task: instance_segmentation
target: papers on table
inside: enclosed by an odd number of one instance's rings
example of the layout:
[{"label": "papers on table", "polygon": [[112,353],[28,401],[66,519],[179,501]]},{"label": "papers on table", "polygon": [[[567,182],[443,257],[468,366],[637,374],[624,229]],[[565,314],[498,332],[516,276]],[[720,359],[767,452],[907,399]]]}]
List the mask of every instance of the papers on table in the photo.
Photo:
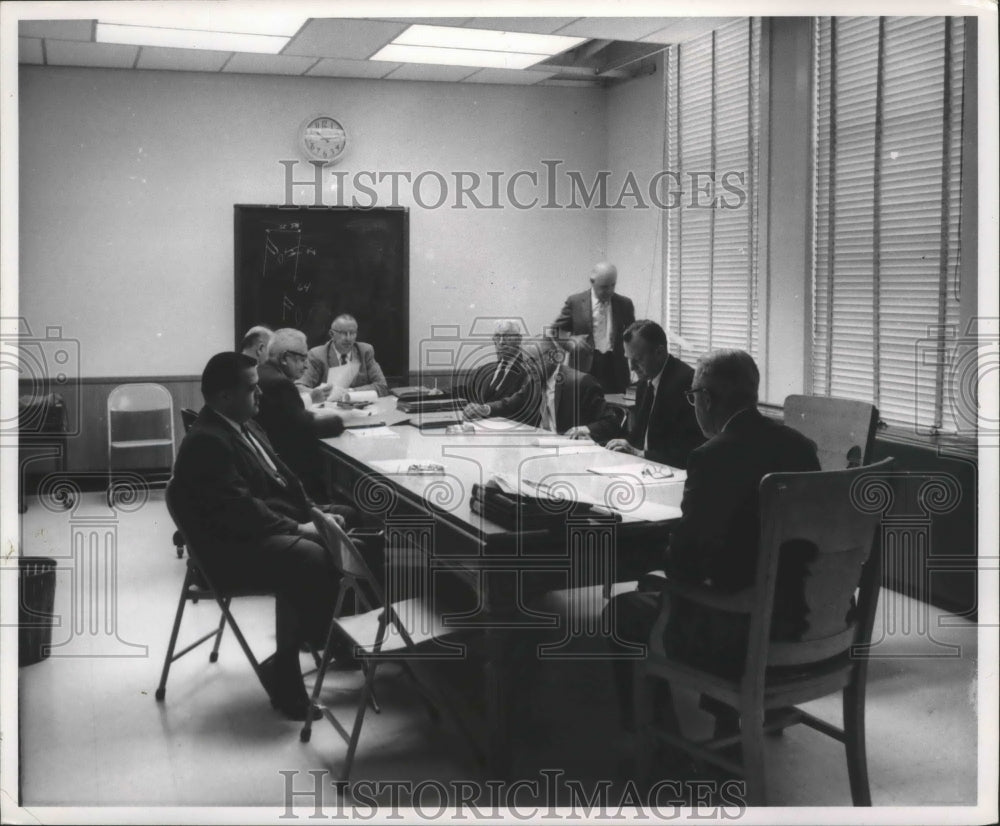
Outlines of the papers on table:
[{"label": "papers on table", "polygon": [[540,436],[530,440],[533,446],[558,448],[561,454],[576,454],[581,453],[604,452],[604,448],[589,440],[577,439],[571,439],[564,436],[554,435],[550,436]]},{"label": "papers on table", "polygon": [[604,476],[627,476],[639,479],[644,485],[659,482],[683,482],[686,478],[686,470],[674,469],[662,464],[647,462],[633,462],[611,466],[600,466],[588,468],[588,472]]},{"label": "papers on table", "polygon": [[364,402],[375,402],[379,398],[377,390],[353,390],[348,392],[346,400],[353,403]]},{"label": "papers on table", "polygon": [[436,476],[445,475],[445,469],[442,464],[430,461],[414,461],[410,459],[394,460],[379,460],[368,462],[371,466],[386,474],[391,475]]},{"label": "papers on table", "polygon": [[326,381],[334,388],[347,389],[356,376],[359,370],[359,366],[357,362],[350,362],[345,365],[334,365],[330,366],[327,374]]},{"label": "papers on table", "polygon": [[352,427],[345,430],[346,434],[355,438],[378,439],[400,439],[399,434],[394,431],[389,427],[384,425],[369,427]]}]

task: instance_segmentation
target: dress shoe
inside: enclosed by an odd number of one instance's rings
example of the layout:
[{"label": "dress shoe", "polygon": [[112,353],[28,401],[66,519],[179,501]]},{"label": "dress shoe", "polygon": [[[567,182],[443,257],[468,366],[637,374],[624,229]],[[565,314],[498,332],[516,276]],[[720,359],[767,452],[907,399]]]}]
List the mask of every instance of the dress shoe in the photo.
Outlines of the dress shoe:
[{"label": "dress shoe", "polygon": [[300,674],[290,668],[279,669],[276,657],[273,655],[259,664],[261,680],[270,698],[272,706],[283,713],[289,720],[304,721],[309,715],[314,721],[322,718],[322,711],[317,707],[312,706],[310,699],[305,690]]}]

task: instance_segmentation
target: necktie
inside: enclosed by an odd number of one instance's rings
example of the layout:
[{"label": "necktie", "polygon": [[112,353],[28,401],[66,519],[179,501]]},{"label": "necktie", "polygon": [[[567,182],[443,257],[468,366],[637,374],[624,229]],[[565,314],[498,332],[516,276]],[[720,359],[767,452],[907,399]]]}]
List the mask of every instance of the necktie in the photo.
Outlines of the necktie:
[{"label": "necktie", "polygon": [[606,352],[610,349],[609,345],[608,322],[608,302],[602,301],[597,304],[594,328],[594,343],[595,349],[599,352]]},{"label": "necktie", "polygon": [[544,430],[555,432],[555,424],[553,416],[553,412],[550,405],[554,405],[554,393],[551,392],[547,383],[542,386],[542,406],[540,427]]},{"label": "necktie", "polygon": [[501,362],[498,366],[494,380],[491,386],[494,388],[498,388],[502,383],[507,371],[507,362]]},{"label": "necktie", "polygon": [[347,365],[348,356],[346,353],[340,355],[340,364],[343,365]]},{"label": "necktie", "polygon": [[259,442],[254,438],[246,424],[242,424],[240,429],[244,438],[254,451],[260,461],[272,474],[277,479],[280,484],[284,485],[285,483],[275,464]]},{"label": "necktie", "polygon": [[655,394],[652,382],[647,380],[644,385],[642,402],[636,413],[635,428],[633,438],[636,441],[643,440],[641,445],[644,450],[648,447],[648,427]]}]

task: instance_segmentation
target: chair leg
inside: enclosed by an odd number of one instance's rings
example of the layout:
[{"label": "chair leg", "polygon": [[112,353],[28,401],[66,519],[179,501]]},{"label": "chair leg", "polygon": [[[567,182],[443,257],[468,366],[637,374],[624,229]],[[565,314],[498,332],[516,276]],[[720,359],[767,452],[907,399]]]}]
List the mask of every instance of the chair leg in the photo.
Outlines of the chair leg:
[{"label": "chair leg", "polygon": [[344,768],[340,780],[344,783],[348,783],[364,718],[368,707],[372,684],[377,668],[376,661],[371,661],[368,668],[362,695],[358,708],[345,760]]},{"label": "chair leg", "polygon": [[[381,713],[381,707],[378,701],[374,686],[372,684],[369,695],[369,702],[374,713],[379,714]],[[366,662],[362,662],[362,669],[366,676],[369,666]]]},{"label": "chair leg", "polygon": [[155,693],[155,700],[160,701],[164,700],[167,680],[175,649],[178,635],[187,599],[187,593],[192,577],[190,568],[186,573],[171,633],[167,651],[165,657],[159,685]]},{"label": "chair leg", "polygon": [[741,708],[741,732],[742,760],[746,785],[745,803],[749,806],[765,806],[766,796],[763,727],[763,710],[759,704],[751,709]]},{"label": "chair leg", "polygon": [[226,619],[225,612],[220,617],[220,619],[212,650],[209,657],[209,661],[213,663],[217,662],[219,649],[225,627]]},{"label": "chair leg", "polygon": [[[319,661],[311,695],[310,710],[319,705],[319,699],[325,676],[329,667],[332,657],[331,643],[333,638],[335,621],[331,621],[322,655]],[[312,713],[307,713],[303,728],[300,733],[300,742],[307,743],[311,739]],[[317,655],[310,645],[314,657]]]},{"label": "chair leg", "polygon": [[865,701],[863,687],[855,680],[843,690],[843,712],[845,736],[845,746],[852,801],[854,806],[872,806],[867,767],[865,732]]}]

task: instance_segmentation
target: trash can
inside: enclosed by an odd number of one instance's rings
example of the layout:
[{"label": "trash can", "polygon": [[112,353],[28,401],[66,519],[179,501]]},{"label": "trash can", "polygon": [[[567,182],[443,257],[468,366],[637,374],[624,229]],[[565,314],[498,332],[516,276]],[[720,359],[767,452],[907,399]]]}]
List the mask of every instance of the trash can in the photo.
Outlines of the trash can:
[{"label": "trash can", "polygon": [[34,664],[49,656],[48,648],[52,641],[52,635],[56,572],[56,564],[53,559],[41,557],[20,557],[19,565],[19,666]]}]

